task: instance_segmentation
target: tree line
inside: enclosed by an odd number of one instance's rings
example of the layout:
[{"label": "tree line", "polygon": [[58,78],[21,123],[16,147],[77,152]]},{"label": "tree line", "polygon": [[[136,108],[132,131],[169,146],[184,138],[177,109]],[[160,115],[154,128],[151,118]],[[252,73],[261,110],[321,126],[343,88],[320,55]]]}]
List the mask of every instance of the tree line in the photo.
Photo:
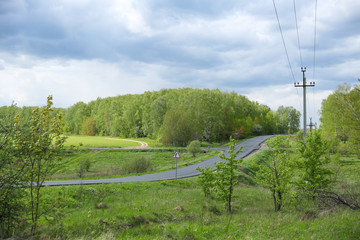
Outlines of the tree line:
[{"label": "tree line", "polygon": [[92,101],[87,104],[79,102],[64,111],[64,123],[68,131],[72,134],[97,135],[107,135],[125,137],[148,137],[159,140],[168,145],[186,146],[192,140],[198,140],[212,142],[227,141],[232,134],[236,138],[242,138],[253,135],[295,132],[299,130],[300,113],[292,107],[280,107],[274,112],[267,106],[251,101],[245,97],[234,92],[227,93],[216,90],[183,88],[185,89],[167,89],[141,94],[112,97]]},{"label": "tree line", "polygon": [[321,115],[321,127],[334,146],[334,148],[338,147],[340,142],[349,143],[347,146],[351,146],[351,151],[355,151],[360,157],[360,84],[356,84],[352,87],[347,83],[341,85],[322,102]]},{"label": "tree line", "polygon": [[[158,140],[166,145],[185,146],[192,140],[215,142],[227,141],[231,135],[235,138],[243,138],[253,135],[262,135],[294,133],[299,130],[300,113],[292,107],[280,106],[275,112],[267,106],[251,101],[246,97],[233,92],[229,93],[217,90],[184,88],[182,89],[165,89],[141,94],[127,95],[97,99],[88,103],[79,102],[66,109],[54,109],[53,114],[63,113],[64,117],[64,125],[67,133],[75,135],[94,135],[132,138],[147,137]],[[16,109],[25,119],[29,119],[34,108],[30,107],[24,107]],[[11,107],[0,107],[0,116],[7,116]]]}]

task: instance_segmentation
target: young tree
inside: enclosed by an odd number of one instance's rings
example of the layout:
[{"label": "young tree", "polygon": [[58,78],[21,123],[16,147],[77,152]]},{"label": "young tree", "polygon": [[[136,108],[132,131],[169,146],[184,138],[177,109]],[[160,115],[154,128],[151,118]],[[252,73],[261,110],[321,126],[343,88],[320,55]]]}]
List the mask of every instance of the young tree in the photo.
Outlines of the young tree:
[{"label": "young tree", "polygon": [[288,190],[289,182],[292,175],[291,170],[289,151],[288,149],[289,145],[288,141],[285,137],[281,136],[277,136],[270,139],[266,142],[266,145],[271,148],[270,151],[270,159],[260,159],[260,161],[253,164],[253,168],[257,170],[254,176],[256,180],[271,191],[274,203],[274,207],[275,211],[280,211],[283,204],[284,195]]},{"label": "young tree", "polygon": [[210,196],[212,192],[225,203],[225,208],[230,214],[232,211],[232,200],[234,187],[238,184],[239,169],[242,159],[237,159],[237,155],[242,151],[242,147],[235,151],[235,141],[230,136],[230,145],[227,157],[223,152],[219,157],[227,161],[215,163],[215,167],[216,171],[214,173],[212,168],[197,168],[197,170],[201,172],[200,179],[200,183],[202,187],[204,193],[206,197]]},{"label": "young tree", "polygon": [[187,146],[187,150],[191,153],[192,153],[193,157],[197,156],[196,155],[196,153],[200,153],[201,151],[201,144],[199,140],[195,140],[193,141]]},{"label": "young tree", "polygon": [[62,149],[66,138],[63,135],[62,114],[51,118],[52,106],[52,96],[48,96],[47,105],[43,109],[36,108],[33,112],[29,127],[24,129],[19,120],[18,116],[15,125],[17,129],[15,136],[14,144],[17,157],[27,164],[27,171],[25,175],[29,187],[30,211],[32,224],[31,231],[32,235],[36,232],[37,224],[39,217],[46,212],[46,207],[42,205],[41,192],[41,188],[48,175],[52,173],[53,168],[58,164],[60,159],[59,154]]},{"label": "young tree", "polygon": [[23,214],[24,204],[23,198],[25,194],[25,188],[22,188],[24,179],[23,176],[26,171],[26,163],[15,158],[15,152],[13,146],[14,134],[15,132],[14,123],[16,111],[16,107],[13,105],[6,109],[7,113],[0,117],[0,239],[10,238],[15,230],[15,227],[20,220]]},{"label": "young tree", "polygon": [[197,170],[201,173],[199,177],[199,182],[204,193],[205,197],[210,197],[213,190],[214,190],[214,186],[215,176],[214,171],[212,167],[208,167],[202,168],[199,167],[195,170]]},{"label": "young tree", "polygon": [[332,174],[332,172],[324,166],[331,160],[326,156],[327,153],[328,145],[326,141],[322,138],[319,130],[316,130],[308,134],[304,141],[299,141],[299,152],[300,158],[298,162],[299,167],[301,171],[301,175],[299,180],[297,184],[299,189],[303,190],[305,193],[314,198],[317,191],[327,189],[331,182],[330,177]]},{"label": "young tree", "polygon": [[216,170],[215,189],[217,196],[225,202],[225,207],[228,212],[232,213],[232,199],[234,186],[238,184],[239,169],[242,159],[237,159],[237,155],[242,151],[242,147],[235,152],[235,141],[230,137],[230,146],[228,152],[228,157],[223,152],[219,157],[227,161],[215,163]]}]

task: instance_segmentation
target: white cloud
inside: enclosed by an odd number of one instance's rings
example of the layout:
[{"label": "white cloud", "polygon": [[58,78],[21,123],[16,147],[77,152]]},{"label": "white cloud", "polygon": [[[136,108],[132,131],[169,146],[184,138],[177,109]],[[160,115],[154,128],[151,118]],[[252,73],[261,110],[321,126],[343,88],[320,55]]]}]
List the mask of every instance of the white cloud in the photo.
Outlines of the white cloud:
[{"label": "white cloud", "polygon": [[[271,86],[259,87],[250,89],[248,93],[244,95],[252,100],[268,106],[272,109],[276,111],[279,106],[292,106],[303,114],[303,95],[302,88],[296,88],[291,84],[285,84],[287,85]],[[312,117],[314,122],[317,122],[319,125],[319,112],[321,108],[321,104],[322,100],[326,99],[332,91],[328,90],[323,90],[317,91],[312,88],[307,88],[307,110],[308,122],[310,117]],[[241,89],[237,90],[241,92]],[[302,117],[301,120],[302,123]]]},{"label": "white cloud", "polygon": [[54,95],[55,105],[62,107],[67,107],[79,101],[87,102],[93,100],[99,97],[115,96],[120,94],[139,93],[150,90],[157,90],[162,88],[179,87],[173,85],[169,82],[165,82],[159,75],[164,70],[163,66],[147,64],[136,62],[130,64],[126,62],[113,64],[96,60],[85,60],[81,61],[77,60],[65,61],[52,60],[48,61],[40,61],[37,65],[30,68],[25,68],[9,66],[0,72],[0,83],[3,87],[0,91],[0,99],[8,104],[8,99],[12,99],[20,105],[40,105],[48,95]]},{"label": "white cloud", "polygon": [[[301,111],[302,93],[299,88],[297,95],[285,54],[272,3],[268,1],[227,1],[223,2],[195,1],[155,1],[121,0],[100,1],[84,0],[55,2],[40,0],[26,1],[12,1],[0,10],[0,104],[10,104],[13,99],[22,105],[43,105],[48,94],[53,94],[56,106],[67,107],[79,101],[89,101],[102,97],[179,87],[214,88],[246,94],[249,98],[276,109],[280,105],[292,105]],[[330,0],[318,3],[316,70],[313,102],[308,104],[314,109],[320,109],[322,99],[344,81],[354,83],[360,77],[359,70],[360,19],[358,13],[360,2],[356,0]],[[312,80],[314,0],[297,1],[297,13],[304,65],[308,67],[307,78]],[[277,5],[289,56],[297,82],[301,77],[297,40],[292,1],[278,0]]]}]

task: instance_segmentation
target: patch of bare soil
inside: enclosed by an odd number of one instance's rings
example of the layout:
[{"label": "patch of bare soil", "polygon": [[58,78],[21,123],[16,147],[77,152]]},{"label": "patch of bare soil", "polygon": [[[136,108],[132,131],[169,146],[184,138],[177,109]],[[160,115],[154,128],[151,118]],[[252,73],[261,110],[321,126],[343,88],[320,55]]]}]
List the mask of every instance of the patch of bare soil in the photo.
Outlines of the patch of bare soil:
[{"label": "patch of bare soil", "polygon": [[134,142],[140,144],[140,146],[126,147],[121,148],[123,149],[147,149],[151,148],[148,144],[148,143],[140,141],[134,140],[125,139],[109,138],[105,138],[108,139],[119,141],[127,141]]}]

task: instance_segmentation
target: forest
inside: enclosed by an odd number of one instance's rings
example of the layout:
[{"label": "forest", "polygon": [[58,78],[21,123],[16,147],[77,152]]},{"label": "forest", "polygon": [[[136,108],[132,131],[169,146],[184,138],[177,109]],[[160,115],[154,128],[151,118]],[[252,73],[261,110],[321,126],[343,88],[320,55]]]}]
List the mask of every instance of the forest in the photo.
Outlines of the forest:
[{"label": "forest", "polygon": [[[165,145],[185,146],[192,140],[197,140],[209,142],[218,142],[227,141],[230,136],[237,139],[245,138],[251,135],[264,135],[294,133],[299,130],[300,114],[295,108],[281,106],[275,111],[266,106],[250,100],[246,97],[233,92],[229,93],[218,90],[182,88],[184,89],[165,89],[158,91],[104,98],[99,98],[88,103],[79,102],[66,109],[54,109],[53,115],[62,112],[66,133],[73,135],[93,135],[131,138],[148,137],[157,140]],[[0,107],[0,115],[6,116],[10,110],[19,113],[23,116],[31,116],[32,107],[18,107]]]}]

